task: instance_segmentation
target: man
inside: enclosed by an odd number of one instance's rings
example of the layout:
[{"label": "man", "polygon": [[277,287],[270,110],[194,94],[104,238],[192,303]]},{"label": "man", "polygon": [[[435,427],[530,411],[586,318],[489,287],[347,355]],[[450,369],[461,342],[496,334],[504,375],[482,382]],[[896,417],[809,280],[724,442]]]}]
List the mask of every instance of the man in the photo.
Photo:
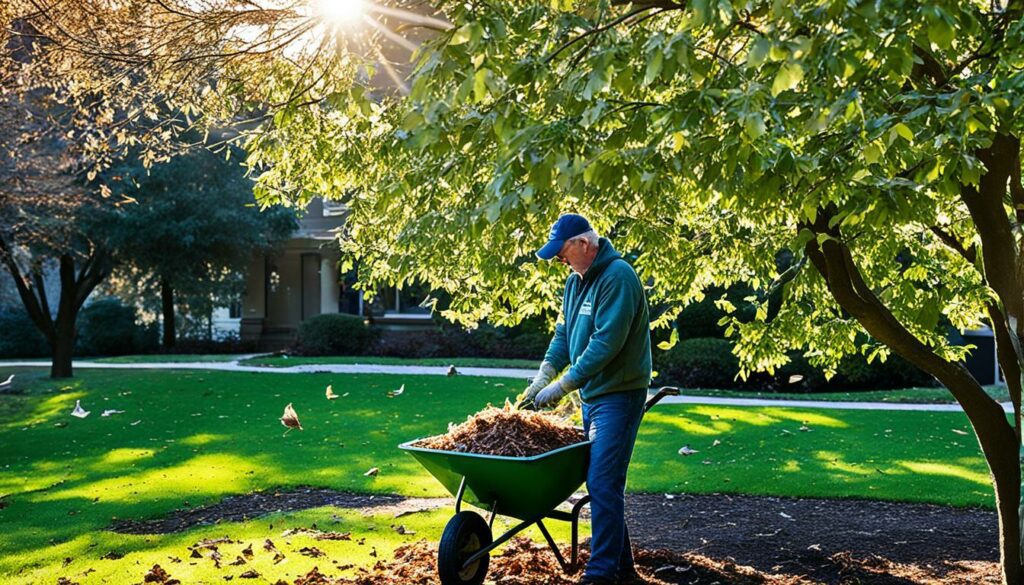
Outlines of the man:
[{"label": "man", "polygon": [[[605,238],[600,238],[583,216],[568,214],[560,217],[552,226],[547,243],[536,254],[545,261],[555,258],[572,268],[563,296],[562,315],[539,372],[523,396],[540,407],[556,405],[567,393],[578,389],[583,403],[584,430],[592,442],[587,480],[592,518],[591,554],[581,584],[603,584],[628,583],[637,580],[624,514],[624,491],[627,472],[651,377],[650,323],[647,302],[640,280],[633,269]],[[556,375],[568,366],[562,378],[552,381]]]}]

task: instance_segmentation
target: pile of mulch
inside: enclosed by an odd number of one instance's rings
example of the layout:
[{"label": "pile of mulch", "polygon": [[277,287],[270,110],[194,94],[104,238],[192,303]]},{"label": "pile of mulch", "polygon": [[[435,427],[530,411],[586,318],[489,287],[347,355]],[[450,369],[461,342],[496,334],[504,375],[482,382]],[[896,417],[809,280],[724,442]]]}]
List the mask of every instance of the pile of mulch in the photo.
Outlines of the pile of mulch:
[{"label": "pile of mulch", "polygon": [[[648,585],[665,585],[683,583],[728,583],[738,585],[795,585],[803,582],[791,578],[762,575],[754,569],[693,554],[683,555],[666,551],[637,551],[636,561],[638,571]],[[371,569],[361,569],[357,576],[336,578],[325,575],[315,568],[306,575],[296,580],[294,585],[435,585],[439,584],[436,567],[437,545],[426,541],[419,541],[396,549],[393,561],[378,561]],[[515,537],[508,543],[500,554],[491,556],[486,582],[498,585],[575,585],[579,579],[579,573],[571,575],[563,571],[548,547],[522,537]],[[584,549],[581,553],[580,566],[585,565],[588,555]],[[569,551],[566,547],[562,552],[568,558]]]},{"label": "pile of mulch", "polygon": [[516,410],[507,402],[503,408],[489,407],[469,417],[465,423],[451,426],[446,434],[422,439],[412,444],[417,447],[448,451],[502,456],[527,457],[541,454],[586,440],[581,431],[562,419],[552,414],[533,411]]}]

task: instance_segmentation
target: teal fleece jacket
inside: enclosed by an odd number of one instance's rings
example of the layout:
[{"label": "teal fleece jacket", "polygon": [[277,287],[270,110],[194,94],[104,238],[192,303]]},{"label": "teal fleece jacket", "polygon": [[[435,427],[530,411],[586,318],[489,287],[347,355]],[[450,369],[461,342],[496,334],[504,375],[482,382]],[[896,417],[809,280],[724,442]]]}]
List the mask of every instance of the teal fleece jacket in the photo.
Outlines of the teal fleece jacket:
[{"label": "teal fleece jacket", "polygon": [[545,360],[558,370],[571,366],[562,379],[567,388],[578,388],[584,401],[609,393],[647,388],[651,381],[652,367],[648,305],[641,282],[630,264],[625,261],[606,238],[600,238],[596,259],[582,277],[573,272],[567,280],[563,298],[562,318],[549,345]]}]

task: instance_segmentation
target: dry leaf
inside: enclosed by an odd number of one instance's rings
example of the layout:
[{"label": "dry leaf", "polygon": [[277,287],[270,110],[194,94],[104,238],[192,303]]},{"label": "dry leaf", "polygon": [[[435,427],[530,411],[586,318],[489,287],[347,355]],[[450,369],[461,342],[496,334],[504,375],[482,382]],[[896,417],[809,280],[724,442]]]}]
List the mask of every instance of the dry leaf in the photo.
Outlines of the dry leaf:
[{"label": "dry leaf", "polygon": [[11,385],[13,380],[15,376],[14,374],[11,374],[4,382],[0,383],[0,387],[5,387]]},{"label": "dry leaf", "polygon": [[404,392],[405,388],[403,383],[398,389],[390,391],[387,392],[387,396],[390,397],[396,397],[400,395]]},{"label": "dry leaf", "polygon": [[293,429],[303,430],[296,413],[290,402],[284,409],[283,415],[280,420],[282,424],[288,428],[284,434]]},{"label": "dry leaf", "polygon": [[415,535],[416,533],[415,531],[408,529],[403,525],[397,525],[399,526],[393,527],[396,532],[401,535]]},{"label": "dry leaf", "polygon": [[802,375],[791,375],[788,379],[788,384],[793,384],[798,383],[803,380],[804,376]]},{"label": "dry leaf", "polygon": [[700,452],[689,447],[689,445],[685,445],[677,451],[680,455],[687,456],[698,453]]},{"label": "dry leaf", "polygon": [[250,559],[254,557],[251,542],[246,548],[241,551],[242,555]]},{"label": "dry leaf", "polygon": [[121,414],[125,412],[126,411],[120,410],[116,410],[110,409],[108,410],[104,410],[101,415],[103,417],[108,417],[115,414]]},{"label": "dry leaf", "polygon": [[80,418],[84,418],[88,416],[90,412],[83,409],[80,404],[80,400],[76,400],[76,404],[75,408],[71,414],[73,416]]},{"label": "dry leaf", "polygon": [[131,423],[130,422],[130,426],[135,426],[141,423],[141,419],[139,420],[137,420]]},{"label": "dry leaf", "polygon": [[332,385],[327,385],[325,395],[328,400],[333,400],[338,398],[338,394],[337,396],[333,391]]},{"label": "dry leaf", "polygon": [[969,434],[968,432],[958,429],[951,429],[954,433],[965,436]]},{"label": "dry leaf", "polygon": [[373,467],[366,471],[363,475],[367,477],[376,476],[379,472],[379,468],[375,467]]}]

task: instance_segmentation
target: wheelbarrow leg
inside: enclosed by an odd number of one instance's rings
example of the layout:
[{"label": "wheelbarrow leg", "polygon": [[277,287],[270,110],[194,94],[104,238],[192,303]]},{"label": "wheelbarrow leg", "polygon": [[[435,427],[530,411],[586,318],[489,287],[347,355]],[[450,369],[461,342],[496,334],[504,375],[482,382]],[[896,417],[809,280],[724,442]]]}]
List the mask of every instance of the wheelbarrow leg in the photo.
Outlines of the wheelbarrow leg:
[{"label": "wheelbarrow leg", "polygon": [[566,573],[572,574],[578,571],[578,560],[579,546],[578,535],[579,517],[583,507],[589,503],[590,499],[589,495],[580,499],[573,507],[571,514],[566,515],[563,511],[556,515],[550,515],[547,517],[562,520],[569,520],[571,523],[571,552],[570,561],[567,563],[546,527],[541,520],[537,520],[537,525],[547,541],[559,564]]}]

